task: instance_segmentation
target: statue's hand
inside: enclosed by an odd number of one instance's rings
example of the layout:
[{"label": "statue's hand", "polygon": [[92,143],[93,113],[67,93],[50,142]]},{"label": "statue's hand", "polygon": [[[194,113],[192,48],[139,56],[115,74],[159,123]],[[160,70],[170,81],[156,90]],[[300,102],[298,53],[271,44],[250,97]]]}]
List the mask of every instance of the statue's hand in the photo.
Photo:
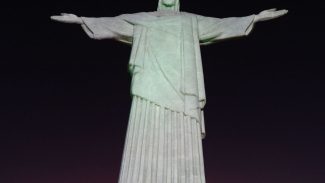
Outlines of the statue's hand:
[{"label": "statue's hand", "polygon": [[269,20],[277,18],[282,16],[288,13],[288,10],[277,10],[274,8],[275,9],[271,9],[263,11],[257,15],[255,17],[254,21],[256,22]]},{"label": "statue's hand", "polygon": [[59,16],[51,16],[51,18],[52,20],[64,23],[69,23],[82,24],[82,19],[79,17],[73,14],[61,13],[61,15]]}]

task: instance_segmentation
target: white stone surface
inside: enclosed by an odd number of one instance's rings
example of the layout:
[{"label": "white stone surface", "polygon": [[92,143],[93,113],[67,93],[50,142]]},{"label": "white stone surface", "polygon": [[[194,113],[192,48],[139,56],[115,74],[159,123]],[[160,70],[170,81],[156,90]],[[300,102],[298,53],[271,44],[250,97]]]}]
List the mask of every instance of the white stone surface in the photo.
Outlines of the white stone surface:
[{"label": "white stone surface", "polygon": [[105,17],[97,18],[81,17],[71,14],[64,14],[50,17],[58,22],[80,24],[90,38],[97,39],[115,39],[132,45],[132,50],[129,67],[132,74],[131,93],[134,96],[123,156],[119,183],[166,183],[170,182],[179,183],[205,183],[202,147],[202,139],[205,135],[205,129],[203,113],[203,109],[206,101],[200,49],[200,45],[207,45],[221,40],[248,35],[256,22],[273,19],[286,14],[288,10],[280,10],[272,9],[263,11],[257,15],[252,15],[244,17],[220,18],[207,17],[179,11],[179,0],[159,0],[158,10],[154,12],[146,12],[131,14],[124,14],[114,17]]},{"label": "white stone surface", "polygon": [[134,95],[132,105],[124,150],[119,182],[122,183],[165,183],[171,182],[178,183],[205,183],[201,133],[200,125],[195,119],[180,112],[176,112],[158,105],[152,102]]}]

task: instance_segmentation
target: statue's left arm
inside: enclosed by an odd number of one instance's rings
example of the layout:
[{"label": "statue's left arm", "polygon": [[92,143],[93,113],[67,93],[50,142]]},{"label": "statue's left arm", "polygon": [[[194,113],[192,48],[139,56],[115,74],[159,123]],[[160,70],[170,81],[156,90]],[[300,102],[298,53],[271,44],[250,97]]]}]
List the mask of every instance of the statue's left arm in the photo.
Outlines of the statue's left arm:
[{"label": "statue's left arm", "polygon": [[228,39],[238,37],[247,36],[252,30],[256,22],[264,21],[273,19],[282,16],[288,12],[287,10],[281,10],[277,11],[276,9],[272,9],[263,11],[257,15],[252,15],[244,17],[239,17],[223,18],[223,19],[208,17],[198,16],[199,34],[199,38],[202,45],[209,44],[213,43],[220,40]]}]

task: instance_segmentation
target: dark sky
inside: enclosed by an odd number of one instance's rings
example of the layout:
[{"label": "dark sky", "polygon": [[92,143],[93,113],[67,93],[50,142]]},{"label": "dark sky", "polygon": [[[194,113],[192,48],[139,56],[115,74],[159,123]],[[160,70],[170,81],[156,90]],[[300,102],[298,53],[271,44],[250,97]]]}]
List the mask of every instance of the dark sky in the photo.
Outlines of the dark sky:
[{"label": "dark sky", "polygon": [[[1,4],[0,79],[0,183],[117,183],[131,101],[130,92],[130,77],[126,70],[130,53],[130,46],[111,40],[98,41],[89,39],[78,25],[68,25],[50,21],[50,15],[66,12],[88,17],[115,16],[120,14],[156,10],[158,0],[149,1],[141,0],[136,1],[124,0],[115,1],[91,0],[80,1],[74,0],[38,1],[14,1]],[[182,11],[217,17],[246,16],[273,7],[289,9],[290,13],[286,16],[272,21],[257,24],[251,36],[202,47],[202,53],[205,76],[207,103],[205,112],[207,136],[203,143],[207,183],[325,183],[325,88],[324,29],[325,8],[320,1],[258,0],[233,1],[225,0],[183,0],[181,7]]]}]

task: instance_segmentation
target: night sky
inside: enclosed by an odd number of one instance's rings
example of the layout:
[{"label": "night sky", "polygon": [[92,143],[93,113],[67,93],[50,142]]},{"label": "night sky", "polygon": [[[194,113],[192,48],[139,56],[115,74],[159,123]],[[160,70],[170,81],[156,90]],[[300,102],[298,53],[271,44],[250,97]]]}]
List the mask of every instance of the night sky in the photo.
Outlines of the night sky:
[{"label": "night sky", "polygon": [[[117,183],[118,179],[131,101],[130,92],[130,76],[126,69],[130,55],[131,46],[111,40],[90,40],[78,25],[69,25],[50,21],[49,17],[64,12],[91,17],[115,16],[120,14],[156,10],[158,0],[121,0],[117,1],[91,0],[80,1],[74,0],[39,1],[27,0],[1,3],[0,74],[0,183]],[[182,0],[180,10],[213,17],[247,16],[270,8],[289,9],[289,15],[272,21],[258,23],[249,37],[226,41],[202,47],[202,52],[207,98],[207,103],[205,112],[207,135],[203,143],[207,183],[325,183],[325,65],[324,61],[325,7],[320,1],[257,0],[233,1],[225,0]]]}]

